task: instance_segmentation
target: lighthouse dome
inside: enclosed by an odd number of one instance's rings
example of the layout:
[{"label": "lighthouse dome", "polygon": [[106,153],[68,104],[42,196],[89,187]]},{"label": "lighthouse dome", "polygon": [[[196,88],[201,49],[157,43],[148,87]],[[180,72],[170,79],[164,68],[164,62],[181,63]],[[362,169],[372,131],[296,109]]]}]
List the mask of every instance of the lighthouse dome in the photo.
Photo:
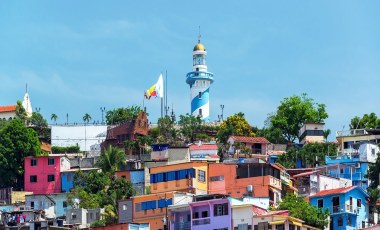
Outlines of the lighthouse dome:
[{"label": "lighthouse dome", "polygon": [[193,51],[206,51],[206,50],[203,44],[199,42],[200,43],[197,43],[194,47]]}]

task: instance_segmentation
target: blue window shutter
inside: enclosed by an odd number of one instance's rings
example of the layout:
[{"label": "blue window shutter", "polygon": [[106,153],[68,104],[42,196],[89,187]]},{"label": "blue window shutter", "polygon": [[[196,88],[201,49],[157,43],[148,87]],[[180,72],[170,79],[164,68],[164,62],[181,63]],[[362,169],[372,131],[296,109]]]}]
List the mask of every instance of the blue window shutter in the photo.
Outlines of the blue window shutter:
[{"label": "blue window shutter", "polygon": [[147,202],[142,202],[141,210],[142,209],[143,210],[147,210]]},{"label": "blue window shutter", "polygon": [[180,176],[180,171],[175,171],[175,180],[179,180]]},{"label": "blue window shutter", "polygon": [[152,200],[154,201],[150,201],[151,209],[156,209],[156,202],[157,204],[156,200]]},{"label": "blue window shutter", "polygon": [[159,200],[158,201],[158,208],[162,208],[165,207],[165,200],[163,199]]},{"label": "blue window shutter", "polygon": [[173,199],[171,198],[169,198],[166,203],[167,205],[168,206],[173,204]]},{"label": "blue window shutter", "polygon": [[156,175],[152,174],[150,176],[150,181],[151,183],[155,183],[154,178],[154,176]]}]

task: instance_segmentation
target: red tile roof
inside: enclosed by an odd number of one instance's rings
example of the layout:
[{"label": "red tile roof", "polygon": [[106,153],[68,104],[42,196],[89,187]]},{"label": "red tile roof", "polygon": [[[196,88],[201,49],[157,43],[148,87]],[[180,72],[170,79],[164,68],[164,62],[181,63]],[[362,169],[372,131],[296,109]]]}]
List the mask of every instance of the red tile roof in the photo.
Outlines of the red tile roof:
[{"label": "red tile roof", "polygon": [[270,144],[270,143],[266,138],[262,137],[254,137],[238,136],[232,136],[229,138],[231,138],[236,141],[246,143],[255,143]]},{"label": "red tile roof", "polygon": [[7,106],[0,106],[0,113],[5,112],[11,112],[16,111],[16,105],[9,105]]},{"label": "red tile roof", "polygon": [[218,146],[215,144],[202,144],[200,145],[194,144],[190,146],[189,149],[190,151],[201,150],[218,150]]},{"label": "red tile roof", "polygon": [[337,194],[345,193],[357,187],[358,186],[351,186],[349,187],[340,188],[334,189],[324,190],[317,193],[309,197],[316,197],[332,195]]},{"label": "red tile roof", "polygon": [[295,178],[307,176],[309,176],[315,173],[314,171],[309,171],[311,172],[306,172],[294,175],[292,176]]}]

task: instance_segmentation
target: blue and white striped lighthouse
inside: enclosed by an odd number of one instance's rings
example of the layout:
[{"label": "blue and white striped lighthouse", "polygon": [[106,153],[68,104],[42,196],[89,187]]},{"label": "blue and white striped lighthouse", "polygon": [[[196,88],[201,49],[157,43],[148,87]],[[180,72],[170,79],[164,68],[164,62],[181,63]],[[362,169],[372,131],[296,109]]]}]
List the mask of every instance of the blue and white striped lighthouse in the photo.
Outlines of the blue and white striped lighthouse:
[{"label": "blue and white striped lighthouse", "polygon": [[200,37],[199,35],[198,42],[194,47],[193,52],[193,68],[192,72],[187,73],[186,78],[186,82],[190,87],[191,109],[191,114],[194,116],[200,116],[204,122],[210,122],[209,99],[209,91],[210,86],[213,82],[213,74],[207,71],[206,58],[207,53],[205,47],[200,41]]}]

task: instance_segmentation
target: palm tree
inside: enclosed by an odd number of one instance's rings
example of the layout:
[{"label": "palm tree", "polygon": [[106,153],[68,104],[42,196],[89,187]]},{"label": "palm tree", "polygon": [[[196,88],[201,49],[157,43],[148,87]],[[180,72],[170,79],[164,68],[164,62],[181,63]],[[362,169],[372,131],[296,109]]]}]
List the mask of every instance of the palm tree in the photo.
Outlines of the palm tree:
[{"label": "palm tree", "polygon": [[92,118],[87,112],[83,117],[83,122],[84,120],[85,124],[88,124],[90,120],[91,122]]},{"label": "palm tree", "polygon": [[83,117],[83,120],[85,124],[85,153],[87,149],[86,136],[86,123],[87,125],[92,118],[87,112]]},{"label": "palm tree", "polygon": [[53,113],[52,115],[51,113],[51,119],[53,122],[53,119],[56,124],[57,124],[56,121],[58,118],[58,116],[57,115]]},{"label": "palm tree", "polygon": [[329,129],[325,130],[323,130],[323,135],[325,139],[325,142],[327,142],[327,139],[330,134],[331,134],[331,130]]},{"label": "palm tree", "polygon": [[118,170],[120,165],[124,163],[125,159],[125,155],[123,151],[121,149],[112,147],[112,145],[110,145],[100,156],[99,160],[97,164],[101,168],[103,172],[110,172],[112,173]]}]

